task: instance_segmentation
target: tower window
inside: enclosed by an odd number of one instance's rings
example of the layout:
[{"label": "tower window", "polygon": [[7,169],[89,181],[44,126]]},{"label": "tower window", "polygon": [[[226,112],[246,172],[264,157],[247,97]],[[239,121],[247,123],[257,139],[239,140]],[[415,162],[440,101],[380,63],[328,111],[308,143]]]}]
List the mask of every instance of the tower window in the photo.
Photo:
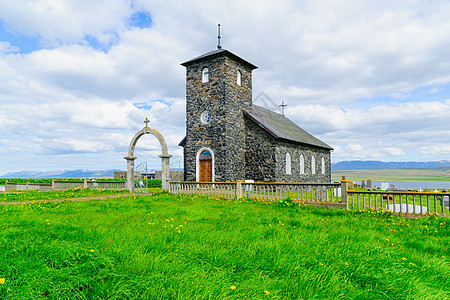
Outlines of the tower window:
[{"label": "tower window", "polygon": [[239,71],[237,71],[237,82],[236,80],[237,85],[241,86],[241,72]]},{"label": "tower window", "polygon": [[208,68],[204,68],[202,71],[202,83],[205,83],[209,81],[209,72]]}]

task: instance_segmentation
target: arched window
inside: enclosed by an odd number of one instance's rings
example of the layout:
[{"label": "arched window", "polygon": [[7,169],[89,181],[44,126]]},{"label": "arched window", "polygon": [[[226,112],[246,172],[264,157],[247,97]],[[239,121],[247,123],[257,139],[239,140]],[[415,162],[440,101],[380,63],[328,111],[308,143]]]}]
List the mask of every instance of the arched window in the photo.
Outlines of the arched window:
[{"label": "arched window", "polygon": [[300,155],[300,174],[305,174],[305,169],[304,156],[302,155]]},{"label": "arched window", "polygon": [[322,166],[322,174],[325,174],[325,160],[322,156],[321,162]]},{"label": "arched window", "polygon": [[316,174],[315,158],[316,157],[312,156],[311,161],[311,172],[312,174]]},{"label": "arched window", "polygon": [[290,176],[291,172],[291,157],[289,153],[287,153],[286,156],[286,174],[289,174]]},{"label": "arched window", "polygon": [[205,83],[209,81],[209,72],[208,68],[204,68],[202,71],[202,83]]},{"label": "arched window", "polygon": [[237,71],[237,82],[236,80],[237,85],[241,86],[241,72],[239,71]]},{"label": "arched window", "polygon": [[202,151],[199,157],[200,160],[208,159],[212,159],[212,155],[211,154],[208,150],[203,150],[205,151]]}]

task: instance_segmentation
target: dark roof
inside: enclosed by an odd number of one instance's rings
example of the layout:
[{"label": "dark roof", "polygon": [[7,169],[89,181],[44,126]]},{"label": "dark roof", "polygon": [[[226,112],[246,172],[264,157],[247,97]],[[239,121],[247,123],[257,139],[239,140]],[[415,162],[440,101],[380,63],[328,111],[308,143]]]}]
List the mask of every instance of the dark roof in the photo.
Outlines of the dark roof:
[{"label": "dark roof", "polygon": [[225,49],[217,49],[215,50],[214,50],[199,56],[183,63],[181,65],[185,66],[185,67],[193,63],[204,59],[209,58],[212,56],[227,55],[237,60],[251,68],[252,70],[257,68],[257,66],[256,66]]},{"label": "dark roof", "polygon": [[186,142],[186,135],[178,145],[179,146],[184,147]]},{"label": "dark roof", "polygon": [[318,139],[301,128],[293,122],[284,116],[267,109],[252,104],[252,109],[249,111],[244,111],[244,115],[251,119],[259,125],[266,131],[274,137],[278,139],[282,139],[304,144],[306,144],[330,150],[334,149]]}]

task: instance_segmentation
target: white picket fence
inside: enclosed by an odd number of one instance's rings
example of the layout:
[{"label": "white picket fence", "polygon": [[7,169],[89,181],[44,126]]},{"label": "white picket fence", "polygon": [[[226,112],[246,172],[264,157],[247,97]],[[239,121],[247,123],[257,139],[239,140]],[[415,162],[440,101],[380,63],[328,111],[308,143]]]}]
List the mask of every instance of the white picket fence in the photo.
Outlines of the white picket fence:
[{"label": "white picket fence", "polygon": [[339,183],[286,183],[244,182],[240,181],[236,182],[178,182],[173,181],[169,183],[169,192],[175,194],[192,194],[203,196],[229,198],[252,198],[267,201],[274,201],[289,198],[293,201],[307,203],[323,203],[354,210],[376,209],[381,209],[399,214],[419,214],[424,215],[432,213],[443,215],[450,215],[450,193],[436,192],[373,191],[358,191],[348,188],[353,188],[353,184],[349,184],[349,181],[344,180]]},{"label": "white picket fence", "polygon": [[169,192],[175,194],[195,194],[201,196],[207,196],[229,198],[255,198],[263,200],[269,200],[274,201],[282,199],[289,198],[294,201],[311,202],[320,202],[341,203],[342,199],[337,190],[341,188],[341,183],[285,183],[245,182],[240,181],[236,182],[169,182]]}]

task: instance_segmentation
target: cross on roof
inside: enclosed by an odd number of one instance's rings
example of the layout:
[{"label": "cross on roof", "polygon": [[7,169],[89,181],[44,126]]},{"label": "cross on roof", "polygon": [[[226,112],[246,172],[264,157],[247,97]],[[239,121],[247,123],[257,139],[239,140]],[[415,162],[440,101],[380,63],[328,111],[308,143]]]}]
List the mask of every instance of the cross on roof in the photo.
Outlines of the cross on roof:
[{"label": "cross on roof", "polygon": [[281,105],[278,106],[281,107],[281,113],[284,117],[285,113],[285,107],[287,107],[287,105],[286,103],[285,105],[283,100]]},{"label": "cross on roof", "polygon": [[148,126],[149,121],[150,122],[147,117],[144,122],[146,125],[147,128]]}]

